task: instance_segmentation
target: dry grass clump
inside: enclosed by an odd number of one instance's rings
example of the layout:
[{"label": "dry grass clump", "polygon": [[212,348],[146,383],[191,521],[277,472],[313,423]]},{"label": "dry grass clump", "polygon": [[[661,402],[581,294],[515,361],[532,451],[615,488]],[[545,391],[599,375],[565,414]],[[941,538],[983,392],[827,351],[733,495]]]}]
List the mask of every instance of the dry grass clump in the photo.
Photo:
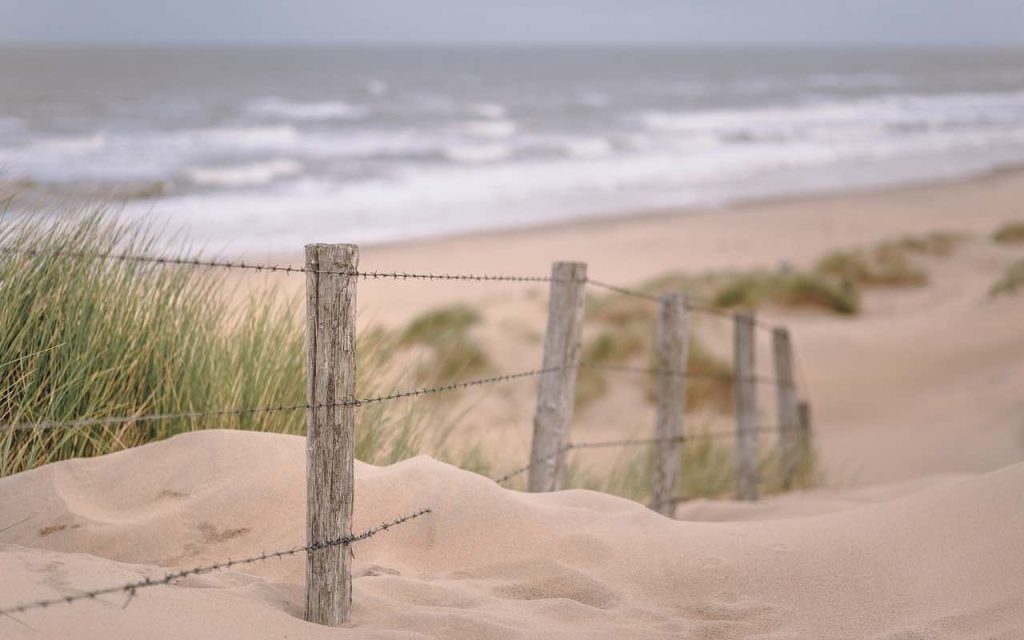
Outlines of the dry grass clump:
[{"label": "dry grass clump", "polygon": [[1010,222],[1005,224],[995,231],[992,236],[992,240],[997,243],[1004,244],[1024,244],[1024,222]]},{"label": "dry grass clump", "polygon": [[860,308],[859,290],[841,278],[826,274],[785,269],[777,271],[762,270],[710,272],[695,276],[684,274],[667,274],[648,282],[644,288],[649,291],[668,290],[685,291],[696,301],[709,301],[710,305],[720,309],[755,308],[770,305],[778,306],[816,308],[844,315],[857,313]]},{"label": "dry grass clump", "polygon": [[[707,427],[698,426],[690,429],[692,435],[682,448],[682,473],[676,495],[679,501],[702,498],[717,499],[736,497],[735,445],[733,439],[714,437]],[[606,492],[644,503],[650,502],[653,473],[653,449],[647,447],[642,449],[623,449],[611,465],[601,465],[600,471],[592,471],[582,456],[588,455],[586,450],[573,452],[567,466],[567,487]],[[765,495],[820,486],[823,481],[813,443],[802,443],[805,448],[802,463],[788,488],[784,488],[781,473],[779,450],[774,446],[766,448],[760,457],[761,493]]]},{"label": "dry grass clump", "polygon": [[920,235],[912,236],[904,236],[896,240],[882,243],[878,246],[883,248],[888,247],[910,253],[915,254],[934,257],[950,257],[959,245],[969,239],[970,235],[960,232],[939,230]]},{"label": "dry grass clump", "polygon": [[922,286],[928,283],[928,273],[910,262],[908,252],[891,245],[881,245],[870,251],[858,250],[837,251],[827,255],[818,261],[815,267],[815,272],[839,278],[850,287],[857,286],[877,287],[884,286]]},{"label": "dry grass clump", "polygon": [[762,271],[733,274],[725,279],[712,300],[714,306],[725,309],[741,307],[755,308],[767,305],[818,308],[844,315],[856,314],[860,309],[859,291],[847,281],[827,277],[814,273],[792,272],[770,272]]},{"label": "dry grass clump", "polygon": [[1009,266],[1001,277],[991,287],[989,293],[989,297],[996,297],[1002,295],[1014,294],[1018,289],[1024,287],[1024,259],[1016,261]]},{"label": "dry grass clump", "polygon": [[460,376],[477,375],[490,369],[491,363],[483,349],[470,333],[471,328],[482,320],[479,312],[470,306],[458,304],[432,310],[415,318],[402,333],[398,343],[404,346],[419,346],[428,349],[428,356],[416,368],[416,380],[423,384],[439,384],[451,382]]},{"label": "dry grass clump", "polygon": [[913,261],[913,256],[944,257],[951,256],[957,246],[968,237],[956,232],[936,231],[916,236],[906,236],[893,240],[880,243],[869,249],[857,249],[834,252],[825,256],[818,261],[814,271],[821,274],[837,277],[854,284],[869,287],[922,286],[929,282],[928,273]]},{"label": "dry grass clump", "polygon": [[[0,414],[5,424],[27,424],[26,428],[0,430],[0,476],[63,459],[104,454],[194,429],[229,428],[304,434],[306,412],[299,410],[119,423],[105,426],[41,426],[39,422],[154,414],[169,414],[305,404],[305,336],[297,311],[303,309],[300,299],[280,300],[272,292],[254,295],[235,307],[229,304],[223,273],[89,257],[114,252],[167,255],[150,231],[98,215],[78,216],[69,214],[52,223],[35,220],[3,221],[0,232],[0,283]],[[358,411],[356,456],[367,462],[386,463],[419,453],[423,447],[440,446],[443,433],[433,425],[437,415],[374,403]],[[367,397],[405,385],[385,371],[394,346],[393,340],[381,331],[368,331],[358,340],[359,397]],[[32,250],[43,255],[19,254],[18,249]]]},{"label": "dry grass clump", "polygon": [[[587,321],[600,328],[595,336],[586,341],[583,348],[582,363],[594,365],[634,365],[640,367],[654,368],[653,355],[657,306],[613,294],[589,299],[587,309]],[[727,379],[694,378],[687,382],[687,404],[690,409],[712,408],[727,411],[732,405],[732,385]],[[690,372],[713,375],[723,378],[731,375],[731,367],[707,350],[696,335],[691,332],[687,366]],[[609,374],[605,371],[583,367],[577,376],[576,399],[577,407],[582,407],[602,396],[607,391]],[[653,375],[647,375],[648,399],[652,398]]]}]

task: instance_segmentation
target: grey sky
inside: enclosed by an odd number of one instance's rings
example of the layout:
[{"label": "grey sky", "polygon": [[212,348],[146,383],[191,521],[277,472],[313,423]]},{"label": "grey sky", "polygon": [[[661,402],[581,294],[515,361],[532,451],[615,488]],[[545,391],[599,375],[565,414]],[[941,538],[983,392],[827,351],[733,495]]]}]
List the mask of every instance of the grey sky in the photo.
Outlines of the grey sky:
[{"label": "grey sky", "polygon": [[1024,0],[524,0],[500,2],[485,0],[0,0],[0,42],[172,44],[176,43],[250,43],[305,44],[324,43],[575,44],[598,43],[635,44],[840,44],[1024,46]]}]

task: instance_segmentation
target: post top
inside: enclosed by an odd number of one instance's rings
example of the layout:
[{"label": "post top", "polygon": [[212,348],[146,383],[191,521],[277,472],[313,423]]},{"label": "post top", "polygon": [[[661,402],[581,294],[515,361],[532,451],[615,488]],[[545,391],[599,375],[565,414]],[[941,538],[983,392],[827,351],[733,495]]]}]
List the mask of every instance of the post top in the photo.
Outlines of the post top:
[{"label": "post top", "polygon": [[683,292],[671,291],[665,291],[660,294],[659,298],[662,303],[673,303],[677,301],[686,306],[689,300],[689,295]]},{"label": "post top", "polygon": [[559,261],[553,263],[551,273],[553,279],[574,278],[578,281],[585,280],[587,275],[587,264],[583,262],[571,262]]}]

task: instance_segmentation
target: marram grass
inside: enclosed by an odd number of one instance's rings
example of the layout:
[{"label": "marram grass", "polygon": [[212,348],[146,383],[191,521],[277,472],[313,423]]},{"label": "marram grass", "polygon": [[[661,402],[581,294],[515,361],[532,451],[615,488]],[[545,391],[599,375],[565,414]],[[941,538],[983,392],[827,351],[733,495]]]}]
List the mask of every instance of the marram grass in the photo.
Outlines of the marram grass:
[{"label": "marram grass", "polygon": [[[165,252],[149,230],[99,214],[64,218],[58,221],[3,220],[0,233],[0,329],[0,423],[9,424],[305,404],[305,353],[302,297],[281,298],[272,291],[253,295],[232,305],[222,271],[98,259],[93,255],[114,252],[151,255]],[[0,430],[0,475],[7,475],[61,459],[104,454],[193,429],[226,428],[304,434],[304,410],[108,425]],[[426,424],[437,417],[429,411],[413,411],[407,401],[389,405],[375,404],[358,410],[356,456],[363,461],[386,463],[418,453],[424,446],[440,446],[429,433],[445,433]],[[381,374],[390,339],[383,332],[369,331],[358,346],[359,397],[390,390],[406,381]]]}]

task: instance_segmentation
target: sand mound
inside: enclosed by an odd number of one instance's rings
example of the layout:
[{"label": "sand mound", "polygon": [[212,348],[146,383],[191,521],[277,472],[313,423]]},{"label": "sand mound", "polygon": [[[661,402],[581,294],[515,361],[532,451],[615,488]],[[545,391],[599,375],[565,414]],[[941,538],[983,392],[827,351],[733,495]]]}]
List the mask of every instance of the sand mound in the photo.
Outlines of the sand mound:
[{"label": "sand mound", "polygon": [[[534,495],[506,491],[485,478],[421,457],[385,468],[357,465],[356,525],[358,530],[426,505],[436,512],[355,546],[355,625],[347,630],[316,627],[301,621],[303,558],[291,558],[183,580],[174,586],[142,590],[126,609],[120,596],[54,607],[0,620],[2,638],[218,638],[423,637],[510,638],[523,637],[862,638],[897,640],[944,638],[1018,638],[1024,623],[1024,465],[938,485],[827,514],[780,520],[708,523],[670,521],[628,501],[584,491]],[[163,567],[182,567],[301,544],[304,540],[304,439],[287,436],[210,430],[186,435],[102,458],[64,462],[0,480],[0,529],[12,525],[0,534],[0,607],[160,575]]]}]

